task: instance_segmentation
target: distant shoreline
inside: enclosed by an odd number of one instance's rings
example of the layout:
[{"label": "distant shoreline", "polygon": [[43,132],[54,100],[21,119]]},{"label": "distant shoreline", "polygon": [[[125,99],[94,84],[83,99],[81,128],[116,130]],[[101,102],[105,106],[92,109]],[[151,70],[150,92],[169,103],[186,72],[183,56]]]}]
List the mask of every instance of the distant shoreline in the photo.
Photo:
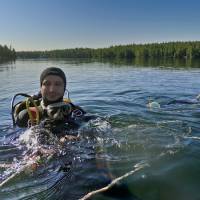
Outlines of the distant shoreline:
[{"label": "distant shoreline", "polygon": [[63,49],[44,51],[17,51],[16,54],[17,58],[23,58],[21,59],[32,58],[85,58],[108,59],[125,59],[146,58],[144,59],[151,58],[163,58],[192,59],[196,59],[200,58],[200,41],[188,41],[184,42],[169,42],[157,43],[139,44],[119,45],[113,46],[106,48],[99,48],[95,49],[91,48],[83,48]]},{"label": "distant shoreline", "polygon": [[0,62],[8,61],[12,60],[11,61],[16,59],[16,54],[15,49],[10,46],[9,49],[7,45],[2,46],[1,44],[0,46]]},{"label": "distant shoreline", "polygon": [[176,42],[150,43],[144,44],[135,44],[121,45],[111,46],[107,48],[96,48],[98,49],[90,48],[81,48],[65,49],[61,49],[45,51],[15,51],[15,49],[11,47],[9,49],[6,45],[2,46],[0,44],[0,60],[6,60],[25,59],[68,59],[87,59],[110,60],[128,60],[143,59],[147,60],[152,59],[183,59],[185,60],[200,59],[200,41],[178,41]]}]

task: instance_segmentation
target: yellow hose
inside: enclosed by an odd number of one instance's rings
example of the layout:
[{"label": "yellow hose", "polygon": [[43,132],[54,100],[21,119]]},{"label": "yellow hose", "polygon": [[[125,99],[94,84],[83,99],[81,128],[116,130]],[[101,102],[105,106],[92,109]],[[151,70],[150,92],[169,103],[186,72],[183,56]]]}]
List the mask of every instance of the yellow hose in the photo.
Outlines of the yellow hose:
[{"label": "yellow hose", "polygon": [[[32,97],[30,97],[26,99],[26,108],[28,112],[29,117],[31,121],[31,125],[34,125],[35,123],[36,122],[36,124],[39,124],[39,109]],[[30,109],[30,104],[31,102],[36,109],[36,121],[34,119]]]}]

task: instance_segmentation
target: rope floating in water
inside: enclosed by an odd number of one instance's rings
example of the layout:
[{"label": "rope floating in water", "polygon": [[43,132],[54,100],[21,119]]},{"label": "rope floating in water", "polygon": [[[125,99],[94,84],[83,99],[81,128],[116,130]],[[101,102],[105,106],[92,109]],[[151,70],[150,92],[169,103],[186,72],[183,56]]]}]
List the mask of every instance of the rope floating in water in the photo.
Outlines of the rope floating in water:
[{"label": "rope floating in water", "polygon": [[111,183],[104,187],[100,189],[90,192],[80,199],[78,200],[86,200],[99,193],[104,192],[108,190],[120,181],[125,178],[144,168],[145,167],[149,166],[149,164],[143,164],[141,165],[137,165],[133,166],[135,167],[135,169],[130,171],[119,177],[113,180],[112,181]]}]

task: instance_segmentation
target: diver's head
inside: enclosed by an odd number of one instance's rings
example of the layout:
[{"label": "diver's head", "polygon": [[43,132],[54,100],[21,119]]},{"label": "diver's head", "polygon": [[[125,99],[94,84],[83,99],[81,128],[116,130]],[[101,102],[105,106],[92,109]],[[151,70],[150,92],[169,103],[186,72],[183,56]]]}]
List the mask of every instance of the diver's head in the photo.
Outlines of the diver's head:
[{"label": "diver's head", "polygon": [[40,87],[42,98],[44,102],[45,105],[48,105],[52,103],[58,102],[63,100],[64,92],[65,94],[66,84],[66,77],[64,72],[59,68],[54,67],[50,67],[50,68],[45,69],[42,73],[40,77]]}]

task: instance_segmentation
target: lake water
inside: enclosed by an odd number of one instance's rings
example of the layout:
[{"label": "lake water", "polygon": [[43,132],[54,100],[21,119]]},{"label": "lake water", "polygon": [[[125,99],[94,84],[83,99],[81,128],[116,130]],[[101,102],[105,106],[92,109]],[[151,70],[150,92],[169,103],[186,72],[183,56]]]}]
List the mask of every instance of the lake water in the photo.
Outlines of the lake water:
[{"label": "lake water", "polygon": [[[14,164],[19,163],[18,167],[22,166],[21,162],[26,152],[16,141],[19,135],[23,134],[26,130],[12,127],[12,121],[10,113],[10,103],[14,94],[21,92],[31,94],[37,93],[39,89],[39,78],[41,71],[47,67],[54,66],[62,68],[66,74],[68,80],[67,87],[70,93],[70,97],[74,103],[83,107],[88,113],[99,116],[98,120],[86,125],[81,132],[88,134],[83,141],[73,142],[68,145],[74,165],[69,173],[58,170],[59,163],[64,158],[51,161],[37,170],[21,172],[0,188],[0,199],[80,199],[90,191],[106,186],[107,175],[111,173],[113,177],[119,177],[135,169],[139,166],[139,170],[121,181],[128,188],[129,192],[142,200],[200,200],[200,194],[199,188],[200,182],[200,105],[195,97],[200,93],[200,68],[183,68],[175,66],[159,67],[151,66],[147,67],[130,65],[78,61],[74,60],[30,60],[24,61],[18,60],[14,63],[0,64],[0,83],[1,87],[0,96],[0,164],[9,163]],[[1,180],[8,178],[12,173],[16,173],[19,168],[15,167],[12,172],[8,169],[0,168]],[[126,199],[121,197],[109,197],[98,193],[91,199]],[[150,108],[146,105],[150,99],[157,102],[160,106]],[[67,153],[64,157],[67,161]]]}]

